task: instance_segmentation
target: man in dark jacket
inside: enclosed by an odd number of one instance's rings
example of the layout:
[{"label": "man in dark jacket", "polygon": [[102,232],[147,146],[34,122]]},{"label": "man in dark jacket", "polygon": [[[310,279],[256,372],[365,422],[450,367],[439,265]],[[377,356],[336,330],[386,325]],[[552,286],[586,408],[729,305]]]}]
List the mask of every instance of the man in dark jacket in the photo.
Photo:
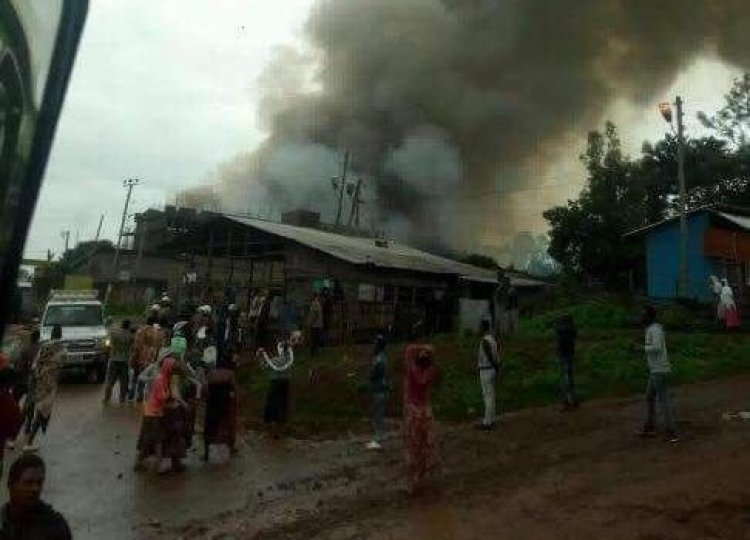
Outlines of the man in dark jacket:
[{"label": "man in dark jacket", "polygon": [[45,465],[42,459],[35,454],[24,454],[15,461],[10,469],[8,478],[9,502],[4,505],[0,514],[0,540],[72,540],[72,535],[69,527],[65,519],[49,505],[41,500],[41,494],[45,479]]}]

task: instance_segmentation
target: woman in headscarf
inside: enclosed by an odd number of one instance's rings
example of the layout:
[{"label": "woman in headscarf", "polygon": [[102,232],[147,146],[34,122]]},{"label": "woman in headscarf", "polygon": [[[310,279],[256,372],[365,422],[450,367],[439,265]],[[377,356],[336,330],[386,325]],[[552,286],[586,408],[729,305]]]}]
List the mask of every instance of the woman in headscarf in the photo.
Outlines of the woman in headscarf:
[{"label": "woman in headscarf", "polygon": [[236,384],[234,370],[236,365],[234,349],[229,348],[224,351],[216,366],[208,371],[206,391],[206,408],[204,428],[204,452],[203,459],[208,462],[210,444],[223,444],[228,446],[231,454],[236,454],[237,409]]},{"label": "woman in headscarf", "polygon": [[430,391],[436,377],[436,369],[434,365],[434,348],[430,345],[413,343],[407,346],[405,353],[404,406],[404,430],[407,477],[407,490],[413,494],[422,488],[425,478],[437,465],[437,453],[433,414],[430,397]]},{"label": "woman in headscarf", "polygon": [[722,279],[722,287],[720,295],[720,308],[723,320],[727,329],[739,328],[740,324],[739,314],[735,303],[733,291],[726,278]]},{"label": "woman in headscarf", "polygon": [[264,349],[259,349],[258,353],[264,366],[271,369],[270,378],[270,384],[266,400],[264,412],[264,421],[269,427],[272,437],[279,438],[280,427],[286,423],[288,415],[290,384],[290,376],[291,368],[294,362],[294,355],[291,340],[284,339],[277,343],[277,355],[270,358]]},{"label": "woman in headscarf", "polygon": [[201,384],[197,373],[193,367],[188,363],[186,358],[189,348],[188,340],[183,333],[187,327],[178,323],[174,328],[170,347],[172,355],[178,362],[173,384],[174,396],[179,396],[184,404],[180,411],[182,417],[181,421],[186,448],[192,448],[195,428],[197,405]]},{"label": "woman in headscarf", "polygon": [[25,426],[28,437],[28,441],[24,450],[29,451],[37,450],[34,440],[40,429],[46,433],[57,393],[59,375],[66,355],[66,350],[61,340],[62,336],[61,326],[55,324],[51,333],[51,340],[43,345],[32,368],[32,390],[30,398],[33,405],[33,420]]},{"label": "woman in headscarf", "polygon": [[135,465],[135,470],[141,470],[146,459],[151,456],[156,457],[155,471],[158,472],[163,456],[171,459],[172,470],[178,471],[184,468],[180,460],[185,456],[185,447],[184,428],[180,411],[185,405],[178,393],[177,360],[172,356],[167,356],[162,360],[159,373],[151,386],[144,404],[142,424],[137,447],[138,453]]}]

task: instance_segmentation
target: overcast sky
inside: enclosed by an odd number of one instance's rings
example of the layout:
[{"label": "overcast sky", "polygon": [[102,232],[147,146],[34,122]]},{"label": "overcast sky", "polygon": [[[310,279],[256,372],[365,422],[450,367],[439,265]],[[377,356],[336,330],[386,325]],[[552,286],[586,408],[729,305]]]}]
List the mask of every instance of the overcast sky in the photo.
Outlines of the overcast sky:
[{"label": "overcast sky", "polygon": [[[216,166],[239,152],[253,148],[264,136],[256,126],[257,92],[255,82],[276,46],[299,42],[301,29],[313,0],[93,0],[26,250],[29,257],[43,257],[48,248],[60,254],[62,247],[61,230],[70,229],[71,242],[93,238],[101,213],[105,213],[103,238],[115,238],[125,194],[121,181],[134,176],[142,182],[135,190],[131,211],[141,211],[151,205],[162,205],[177,189],[200,184],[210,178]],[[696,64],[678,80],[670,94],[679,89],[692,109],[687,120],[695,131],[694,111],[715,109],[735,72],[707,59]],[[621,126],[625,144],[635,153],[644,138],[656,139],[665,131],[655,106],[648,110],[615,106],[610,117]],[[571,184],[571,196],[579,188]],[[570,181],[567,172],[561,181]]]},{"label": "overcast sky", "polygon": [[42,257],[48,248],[60,253],[63,243],[59,232],[70,229],[72,243],[78,231],[82,240],[94,237],[101,213],[105,213],[103,237],[114,238],[118,227],[125,196],[122,180],[137,176],[142,184],[134,190],[132,210],[140,211],[152,204],[162,204],[176,189],[202,183],[219,163],[255,145],[263,136],[256,128],[255,82],[274,47],[296,41],[313,0],[97,0],[90,2],[89,14],[27,246],[27,256]]}]

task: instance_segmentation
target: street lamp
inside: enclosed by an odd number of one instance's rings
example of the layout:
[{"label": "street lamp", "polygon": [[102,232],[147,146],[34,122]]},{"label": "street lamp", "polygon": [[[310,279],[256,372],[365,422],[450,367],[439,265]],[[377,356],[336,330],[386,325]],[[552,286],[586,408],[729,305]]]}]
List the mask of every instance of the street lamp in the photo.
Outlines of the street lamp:
[{"label": "street lamp", "polygon": [[[685,142],[683,117],[684,119],[683,102],[681,97],[677,96],[674,104],[676,111],[677,126],[676,130],[677,142],[677,157],[679,192],[680,232],[679,259],[679,271],[677,297],[682,298],[688,298],[688,237],[687,212],[687,198],[685,176]],[[671,125],[674,133],[672,103],[665,102],[659,104],[659,109],[665,121]]]}]

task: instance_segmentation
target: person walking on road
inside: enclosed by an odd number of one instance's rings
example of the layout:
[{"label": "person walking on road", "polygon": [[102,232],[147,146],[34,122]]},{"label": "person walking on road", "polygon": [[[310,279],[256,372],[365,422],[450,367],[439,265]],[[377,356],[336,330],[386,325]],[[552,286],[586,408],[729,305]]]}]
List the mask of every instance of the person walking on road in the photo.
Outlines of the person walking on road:
[{"label": "person walking on road", "polygon": [[575,327],[573,319],[569,314],[565,314],[556,321],[554,327],[557,337],[558,361],[560,372],[561,387],[563,406],[563,410],[567,411],[577,408],[579,405],[575,392],[574,375],[574,366],[575,344],[577,337],[577,331]]},{"label": "person walking on road", "polygon": [[655,307],[647,306],[644,310],[643,319],[646,327],[645,334],[645,344],[644,348],[649,372],[649,376],[646,393],[647,401],[647,417],[641,435],[646,436],[655,436],[655,414],[657,401],[662,411],[667,438],[671,442],[678,442],[677,430],[670,400],[668,381],[671,370],[671,365],[668,358],[664,328],[658,323]]},{"label": "person walking on road", "polygon": [[15,366],[16,376],[16,381],[14,391],[14,396],[19,405],[24,396],[28,395],[30,381],[31,369],[40,349],[40,332],[36,328],[30,335],[28,343],[22,348]]},{"label": "person walking on road", "polygon": [[496,382],[500,369],[498,344],[493,334],[489,320],[482,320],[480,329],[481,329],[482,336],[479,347],[477,364],[484,405],[484,416],[480,427],[488,431],[493,429],[496,417]]},{"label": "person walking on road", "polygon": [[55,324],[51,333],[51,340],[42,346],[32,369],[32,390],[30,398],[33,405],[33,420],[25,426],[28,439],[25,451],[35,451],[38,447],[33,443],[40,430],[46,433],[51,416],[57,393],[59,375],[65,361],[66,351],[61,339],[62,335],[61,326]]},{"label": "person walking on road", "polygon": [[112,333],[111,337],[112,343],[112,348],[108,364],[103,401],[105,405],[110,403],[115,382],[119,383],[119,403],[124,403],[129,393],[129,363],[131,355],[134,338],[132,333],[130,320],[123,320],[119,329]]},{"label": "person walking on road", "polygon": [[387,377],[387,367],[386,340],[382,333],[375,338],[372,362],[369,380],[372,399],[372,412],[374,436],[371,442],[367,444],[366,448],[372,450],[378,450],[382,448],[385,434],[385,420],[389,388]]},{"label": "person walking on road", "polygon": [[72,540],[72,533],[64,517],[41,499],[41,493],[45,482],[46,468],[43,460],[35,454],[23,454],[11,465],[8,477],[9,500],[2,508],[0,512],[0,538],[11,540]]},{"label": "person walking on road", "polygon": [[407,491],[411,494],[415,494],[423,488],[427,476],[436,468],[438,459],[436,437],[434,431],[434,418],[431,405],[430,391],[436,377],[436,369],[434,363],[434,347],[426,344],[412,343],[405,349],[404,412],[404,430],[406,461]]}]

